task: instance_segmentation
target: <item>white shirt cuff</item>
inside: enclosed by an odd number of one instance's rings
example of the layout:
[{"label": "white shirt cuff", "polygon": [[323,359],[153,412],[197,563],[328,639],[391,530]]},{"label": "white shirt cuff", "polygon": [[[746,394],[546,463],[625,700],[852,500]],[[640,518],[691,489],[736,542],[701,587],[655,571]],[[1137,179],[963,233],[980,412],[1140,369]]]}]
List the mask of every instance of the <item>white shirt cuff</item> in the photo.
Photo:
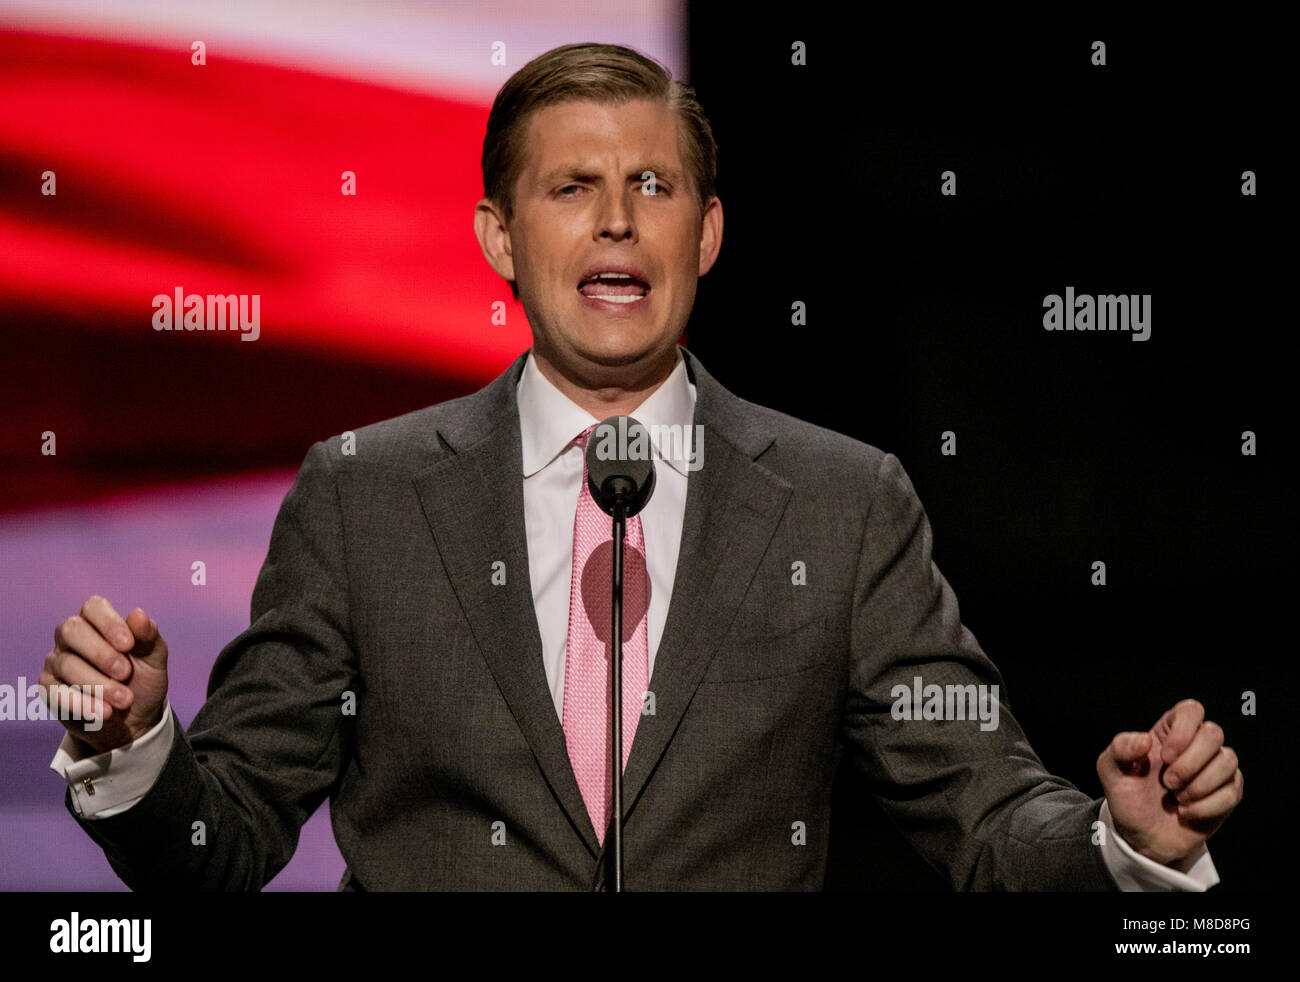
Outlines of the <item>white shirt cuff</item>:
[{"label": "white shirt cuff", "polygon": [[166,764],[173,740],[172,712],[169,702],[165,705],[162,719],[145,735],[119,748],[78,760],[73,756],[76,746],[70,733],[66,733],[49,767],[68,781],[73,807],[78,815],[87,820],[107,818],[127,810],[151,789]]},{"label": "white shirt cuff", "polygon": [[1103,800],[1099,817],[1107,831],[1101,839],[1100,848],[1104,862],[1121,890],[1133,892],[1173,891],[1178,892],[1203,892],[1219,883],[1220,879],[1206,846],[1202,843],[1201,852],[1186,874],[1138,854],[1115,829],[1107,800]]}]

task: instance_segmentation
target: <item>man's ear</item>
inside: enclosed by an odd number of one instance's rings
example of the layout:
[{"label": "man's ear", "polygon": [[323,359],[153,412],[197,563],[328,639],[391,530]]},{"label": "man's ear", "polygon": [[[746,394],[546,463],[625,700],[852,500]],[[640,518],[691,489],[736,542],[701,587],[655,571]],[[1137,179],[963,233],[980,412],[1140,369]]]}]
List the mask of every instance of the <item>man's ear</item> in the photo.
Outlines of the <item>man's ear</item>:
[{"label": "man's ear", "polygon": [[718,255],[721,247],[723,227],[723,212],[720,199],[715,196],[710,199],[702,218],[699,270],[697,275],[703,276],[710,270]]},{"label": "man's ear", "polygon": [[513,281],[515,277],[510,237],[501,213],[494,202],[486,197],[477,202],[474,219],[475,233],[486,260],[496,273],[509,281]]}]

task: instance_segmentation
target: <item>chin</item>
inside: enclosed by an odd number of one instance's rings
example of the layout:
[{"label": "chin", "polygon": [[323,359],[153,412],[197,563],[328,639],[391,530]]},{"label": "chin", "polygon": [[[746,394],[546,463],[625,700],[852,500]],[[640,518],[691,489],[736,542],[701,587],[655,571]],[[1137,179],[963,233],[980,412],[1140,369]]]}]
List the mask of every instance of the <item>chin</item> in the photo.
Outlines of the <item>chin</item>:
[{"label": "chin", "polygon": [[653,355],[658,343],[656,334],[624,324],[603,326],[598,330],[588,330],[572,337],[570,347],[577,355],[599,363],[623,364]]},{"label": "chin", "polygon": [[590,362],[605,367],[621,367],[637,363],[652,355],[654,350],[643,345],[630,346],[624,343],[605,345],[579,350],[579,354]]},{"label": "chin", "polygon": [[574,344],[572,349],[577,356],[591,364],[609,368],[617,368],[645,362],[653,359],[664,352],[663,342],[657,338],[641,336],[631,337],[628,333],[615,330],[598,337],[586,337]]}]

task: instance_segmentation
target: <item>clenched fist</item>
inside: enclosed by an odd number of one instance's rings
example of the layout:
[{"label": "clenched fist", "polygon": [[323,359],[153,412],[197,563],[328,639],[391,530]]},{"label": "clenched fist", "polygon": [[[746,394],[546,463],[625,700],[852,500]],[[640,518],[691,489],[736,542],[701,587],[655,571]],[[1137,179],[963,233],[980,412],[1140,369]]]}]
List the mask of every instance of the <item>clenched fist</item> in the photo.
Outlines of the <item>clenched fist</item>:
[{"label": "clenched fist", "polygon": [[[121,747],[144,735],[160,721],[167,697],[167,648],[154,622],[138,607],[124,620],[102,596],[91,596],[76,615],[61,623],[55,630],[55,648],[47,655],[39,684],[48,706],[79,744],[79,758]],[[87,687],[102,686],[102,704],[90,696]]]},{"label": "clenched fist", "polygon": [[1139,854],[1165,865],[1181,869],[1203,852],[1204,842],[1219,828],[1242,799],[1245,781],[1235,752],[1225,745],[1223,728],[1205,718],[1204,706],[1195,699],[1185,699],[1161,716],[1149,732],[1119,732],[1097,761],[1097,769],[1116,829]]}]

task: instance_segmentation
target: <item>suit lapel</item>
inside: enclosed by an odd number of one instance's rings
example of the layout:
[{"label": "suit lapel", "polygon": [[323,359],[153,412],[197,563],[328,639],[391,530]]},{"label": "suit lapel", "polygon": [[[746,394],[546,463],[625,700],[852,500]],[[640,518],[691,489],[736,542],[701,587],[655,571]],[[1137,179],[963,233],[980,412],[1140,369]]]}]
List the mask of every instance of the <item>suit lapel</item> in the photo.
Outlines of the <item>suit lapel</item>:
[{"label": "suit lapel", "polygon": [[[521,437],[514,391],[527,351],[503,375],[466,401],[467,412],[438,428],[441,441],[452,451],[413,480],[447,573],[486,662],[552,790],[594,857],[599,847],[569,759],[565,739],[545,675],[542,646],[531,591],[524,516]],[[505,585],[492,584],[492,564],[499,560],[505,563]]]},{"label": "suit lapel", "polygon": [[624,816],[632,810],[676,729],[710,661],[732,621],[784,511],[792,490],[791,485],[754,461],[775,439],[738,398],[723,388],[683,349],[696,390],[695,424],[703,426],[703,466],[689,475],[680,551],[665,628],[656,656],[650,687],[655,697],[656,716],[641,719],[624,774]]}]

